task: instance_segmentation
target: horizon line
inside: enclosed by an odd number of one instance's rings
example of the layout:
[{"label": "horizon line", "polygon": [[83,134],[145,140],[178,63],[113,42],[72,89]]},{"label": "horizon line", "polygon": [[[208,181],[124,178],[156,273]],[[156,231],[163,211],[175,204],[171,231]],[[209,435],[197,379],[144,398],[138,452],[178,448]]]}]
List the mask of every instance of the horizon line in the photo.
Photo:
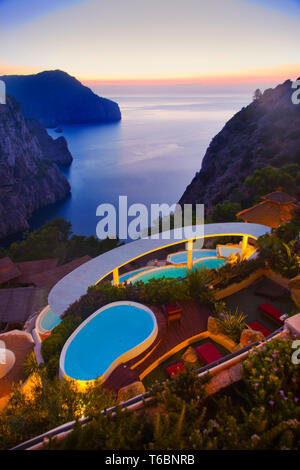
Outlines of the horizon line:
[{"label": "horizon line", "polygon": [[200,84],[207,85],[208,83],[213,84],[222,84],[227,85],[231,83],[250,83],[254,81],[296,80],[300,75],[300,63],[295,64],[287,64],[283,66],[271,67],[263,69],[253,69],[233,72],[211,73],[196,75],[175,75],[162,77],[158,76],[130,77],[131,76],[117,77],[116,76],[100,78],[82,75],[73,71],[66,71],[62,68],[58,67],[54,68],[37,69],[36,67],[2,66],[0,66],[0,75],[30,75],[52,70],[59,70],[64,71],[70,75],[87,84],[96,85],[148,85],[152,86],[159,85],[177,85]]}]

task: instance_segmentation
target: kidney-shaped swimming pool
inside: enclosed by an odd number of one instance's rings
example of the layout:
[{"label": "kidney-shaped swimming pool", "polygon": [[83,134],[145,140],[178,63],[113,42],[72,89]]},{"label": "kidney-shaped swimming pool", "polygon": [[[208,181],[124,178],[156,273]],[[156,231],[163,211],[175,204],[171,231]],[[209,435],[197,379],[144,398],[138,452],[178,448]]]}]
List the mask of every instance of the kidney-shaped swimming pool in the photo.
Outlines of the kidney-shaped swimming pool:
[{"label": "kidney-shaped swimming pool", "polygon": [[94,313],[77,328],[64,345],[60,358],[60,376],[81,381],[90,381],[100,377],[103,382],[119,364],[129,361],[143,352],[154,342],[158,331],[156,318],[152,311],[142,304],[126,301],[110,303]]}]

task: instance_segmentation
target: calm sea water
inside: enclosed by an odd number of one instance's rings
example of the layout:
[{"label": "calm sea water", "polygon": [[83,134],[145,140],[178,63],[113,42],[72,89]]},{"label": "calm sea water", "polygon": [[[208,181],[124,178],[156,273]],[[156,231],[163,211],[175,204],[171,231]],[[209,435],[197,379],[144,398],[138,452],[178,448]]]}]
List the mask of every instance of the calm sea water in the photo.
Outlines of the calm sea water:
[{"label": "calm sea water", "polygon": [[[118,195],[128,195],[128,203],[143,203],[148,206],[152,203],[176,203],[195,174],[200,168],[205,151],[212,138],[218,133],[229,118],[250,100],[249,95],[209,95],[204,96],[174,97],[112,97],[119,103],[122,114],[122,122],[102,125],[75,125],[63,127],[63,134],[66,138],[74,159],[73,163],[64,173],[71,185],[72,195],[62,202],[35,212],[30,225],[35,228],[57,215],[63,216],[72,223],[74,234],[96,235],[96,226],[99,219],[96,215],[96,207],[102,203],[111,203],[118,206]],[[48,133],[57,139],[58,135],[53,130]]]}]

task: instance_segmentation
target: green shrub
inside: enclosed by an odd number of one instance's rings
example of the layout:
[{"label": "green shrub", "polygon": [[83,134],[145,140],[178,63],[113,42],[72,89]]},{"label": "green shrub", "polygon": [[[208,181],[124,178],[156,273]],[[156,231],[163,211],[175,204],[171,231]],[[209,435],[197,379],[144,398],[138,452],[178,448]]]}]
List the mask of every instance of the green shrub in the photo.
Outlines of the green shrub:
[{"label": "green shrub", "polygon": [[142,450],[179,450],[183,449],[204,450],[273,450],[288,449],[295,450],[299,449],[300,431],[300,400],[299,396],[300,368],[291,362],[291,339],[286,336],[280,339],[275,339],[256,348],[244,361],[242,367],[243,381],[220,391],[215,396],[207,397],[205,386],[209,380],[209,376],[199,379],[193,369],[187,368],[185,372],[178,374],[174,379],[153,386],[154,403],[147,405],[138,413],[118,410],[114,417],[110,414],[106,417],[98,416],[89,424],[83,427],[78,424],[63,442],[51,442],[50,448],[55,449]]},{"label": "green shrub", "polygon": [[300,266],[298,256],[296,249],[296,242],[293,240],[286,244],[282,239],[278,237],[276,233],[271,234],[266,234],[260,237],[257,241],[257,246],[259,249],[261,258],[268,262],[272,269],[283,276],[289,278],[297,276],[300,271]]},{"label": "green shrub", "polygon": [[240,282],[252,274],[252,273],[260,268],[264,267],[265,263],[264,259],[262,257],[258,257],[255,259],[242,261],[234,265],[226,264],[217,270],[214,270],[214,277],[213,284],[218,288],[225,288],[230,284]]},{"label": "green shrub", "polygon": [[94,416],[96,409],[98,414],[103,408],[111,406],[117,401],[115,395],[102,388],[98,381],[89,386],[86,391],[79,391],[74,381],[60,380],[57,378],[50,380],[44,369],[37,372],[35,384],[31,388],[30,393],[24,393],[21,384],[14,387],[13,395],[5,409],[0,414],[0,449],[8,449],[21,442],[43,433],[53,428],[65,423],[79,418],[83,416]]},{"label": "green shrub", "polygon": [[[29,233],[25,233],[22,241],[12,243],[7,251],[7,254],[13,261],[18,262],[51,258],[59,258],[60,263],[65,263],[79,257],[86,255],[93,257],[97,256],[120,245],[119,239],[110,239],[100,240],[92,236],[88,237],[84,236],[72,235],[72,228],[71,223],[66,221],[64,218],[57,217],[46,223],[40,228]],[[1,249],[0,258],[6,252]]]},{"label": "green shrub", "polygon": [[230,337],[235,343],[239,343],[242,331],[247,327],[245,320],[247,316],[241,312],[239,312],[238,308],[233,312],[229,310],[218,311],[217,321],[224,334]]},{"label": "green shrub", "polygon": [[41,348],[42,356],[46,363],[50,361],[54,357],[58,357],[65,343],[69,337],[82,321],[81,317],[68,315],[52,330],[51,335],[43,340]]},{"label": "green shrub", "polygon": [[209,285],[212,281],[214,277],[213,271],[203,267],[200,271],[197,267],[188,273],[187,278],[187,285],[189,293],[190,298],[197,300],[200,304],[205,305],[212,307],[214,303],[214,295],[213,291],[209,287]]},{"label": "green shrub", "polygon": [[227,200],[223,203],[219,203],[215,205],[215,206],[212,210],[209,217],[209,222],[212,223],[229,222],[233,222],[237,220],[236,215],[241,209],[241,205],[240,204],[235,202],[231,202]]}]

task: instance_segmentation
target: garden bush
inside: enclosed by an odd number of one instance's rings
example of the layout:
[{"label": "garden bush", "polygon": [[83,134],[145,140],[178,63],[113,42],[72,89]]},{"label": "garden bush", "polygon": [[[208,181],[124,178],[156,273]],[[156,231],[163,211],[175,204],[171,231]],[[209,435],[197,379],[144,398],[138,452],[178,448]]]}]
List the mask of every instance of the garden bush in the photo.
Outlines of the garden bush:
[{"label": "garden bush", "polygon": [[188,368],[173,379],[153,386],[152,392],[156,401],[147,405],[137,413],[119,410],[114,417],[110,414],[106,417],[98,416],[89,424],[82,428],[79,423],[63,442],[51,442],[49,447],[53,449],[147,450],[182,450],[281,450],[285,449],[298,450],[300,438],[300,401],[299,394],[300,372],[299,366],[293,364],[291,360],[291,338],[285,336],[280,339],[274,339],[257,347],[244,361],[242,367],[243,381],[220,391],[214,396],[206,397],[205,384],[210,380],[209,375],[200,380],[194,371]]},{"label": "garden bush", "polygon": [[219,325],[223,333],[231,338],[235,343],[239,343],[242,331],[247,328],[246,321],[247,316],[241,312],[239,312],[238,308],[233,312],[229,310],[225,309],[218,312],[217,319]]},{"label": "garden bush", "polygon": [[79,418],[83,416],[93,416],[98,415],[101,410],[116,403],[116,399],[115,395],[102,388],[101,384],[97,381],[87,387],[86,391],[80,391],[74,381],[60,380],[58,378],[50,379],[45,369],[40,368],[35,374],[30,391],[24,392],[21,384],[15,385],[13,391],[13,395],[4,411],[0,412],[0,450],[8,449],[23,441],[39,435],[51,429],[60,425]]},{"label": "garden bush", "polygon": [[275,232],[271,234],[266,234],[260,237],[257,241],[257,246],[260,252],[260,258],[268,262],[271,268],[276,272],[287,278],[292,278],[296,276],[300,273],[300,268],[299,257],[296,248],[296,241],[293,240],[286,244]]}]

